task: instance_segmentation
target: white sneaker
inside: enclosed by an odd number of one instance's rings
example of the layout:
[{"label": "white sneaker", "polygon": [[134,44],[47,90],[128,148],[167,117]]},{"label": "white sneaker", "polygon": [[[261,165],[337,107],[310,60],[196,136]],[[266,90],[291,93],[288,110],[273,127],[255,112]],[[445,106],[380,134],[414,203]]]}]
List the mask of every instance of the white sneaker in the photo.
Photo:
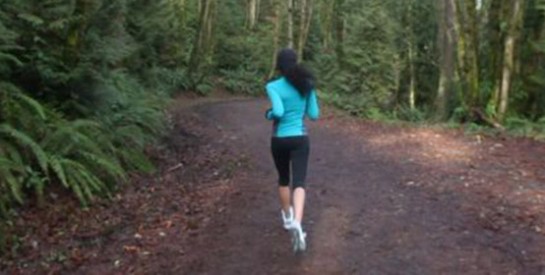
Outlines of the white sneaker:
[{"label": "white sneaker", "polygon": [[294,217],[294,214],[293,207],[290,207],[289,210],[290,211],[286,214],[282,208],[281,213],[281,215],[284,229],[289,230],[293,221]]},{"label": "white sneaker", "polygon": [[306,249],[306,234],[303,230],[301,225],[298,221],[294,220],[293,221],[289,229],[291,233],[292,237],[292,241],[293,251],[296,252],[301,251],[305,251]]}]

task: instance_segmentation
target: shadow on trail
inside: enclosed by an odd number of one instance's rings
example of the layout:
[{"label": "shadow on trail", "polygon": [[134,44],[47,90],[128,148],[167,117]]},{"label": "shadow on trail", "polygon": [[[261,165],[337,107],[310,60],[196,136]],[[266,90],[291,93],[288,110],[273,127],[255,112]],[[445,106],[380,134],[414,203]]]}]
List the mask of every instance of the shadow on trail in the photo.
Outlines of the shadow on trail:
[{"label": "shadow on trail", "polygon": [[[366,132],[362,135],[345,131],[348,126],[334,120],[309,124],[311,144],[308,198],[304,223],[309,235],[309,250],[301,256],[291,253],[289,235],[281,229],[275,183],[276,175],[269,151],[270,126],[262,117],[267,102],[260,100],[244,100],[200,106],[194,110],[224,132],[225,142],[231,143],[250,159],[252,164],[238,180],[239,191],[231,198],[230,208],[220,215],[198,236],[189,244],[192,253],[187,260],[177,266],[178,270],[202,274],[449,274],[541,274],[545,268],[539,257],[528,253],[538,253],[545,245],[543,236],[522,230],[509,234],[486,229],[468,209],[479,204],[478,198],[428,185],[420,185],[421,177],[435,169],[434,180],[453,181],[453,171],[463,170],[473,157],[469,148],[460,147],[455,149],[436,147],[430,149],[418,142],[404,144],[412,150],[399,150],[390,139],[403,138],[398,133]],[[435,162],[419,162],[411,159],[416,152],[454,155]]]}]

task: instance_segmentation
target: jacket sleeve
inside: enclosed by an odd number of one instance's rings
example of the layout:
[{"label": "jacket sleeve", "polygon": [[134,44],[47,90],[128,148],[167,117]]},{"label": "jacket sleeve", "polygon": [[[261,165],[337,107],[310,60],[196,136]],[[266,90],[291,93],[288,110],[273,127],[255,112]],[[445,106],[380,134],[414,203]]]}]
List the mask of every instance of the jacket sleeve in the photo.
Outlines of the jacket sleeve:
[{"label": "jacket sleeve", "polygon": [[308,117],[312,120],[316,120],[319,118],[320,114],[320,110],[317,97],[316,92],[315,90],[312,90],[309,95],[308,99],[307,100],[307,104],[306,113]]},{"label": "jacket sleeve", "polygon": [[267,86],[266,89],[267,90],[267,94],[271,103],[272,107],[266,114],[266,118],[270,120],[281,119],[284,114],[284,107],[281,99],[277,92],[269,86]]}]

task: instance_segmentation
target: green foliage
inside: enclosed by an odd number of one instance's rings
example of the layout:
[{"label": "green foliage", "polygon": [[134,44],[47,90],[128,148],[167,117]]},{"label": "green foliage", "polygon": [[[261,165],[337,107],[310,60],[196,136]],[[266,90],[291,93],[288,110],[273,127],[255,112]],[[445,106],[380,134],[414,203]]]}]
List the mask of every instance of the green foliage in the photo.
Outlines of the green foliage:
[{"label": "green foliage", "polygon": [[[344,107],[356,113],[365,112],[365,109],[359,110],[353,110],[356,104],[363,108],[372,106],[384,110],[392,103],[394,93],[396,89],[395,61],[397,57],[394,34],[398,27],[394,21],[390,20],[386,5],[377,1],[345,1],[344,5],[339,8],[347,11],[345,15],[346,23],[346,39],[338,46],[343,48],[344,57],[340,57],[337,53],[326,51],[318,57],[314,66],[319,69],[320,84],[324,86],[324,90],[347,97],[347,101],[354,102],[351,106]],[[358,95],[358,101],[365,101],[356,103],[352,95]],[[348,10],[353,11],[348,14]]]},{"label": "green foliage", "polygon": [[259,95],[263,93],[263,86],[264,81],[262,81],[263,74],[253,71],[240,69],[233,71],[229,70],[225,70],[221,71],[222,76],[223,80],[222,82],[227,90],[233,93],[238,93],[250,95]]},{"label": "green foliage", "polygon": [[[417,104],[433,103],[436,88],[433,82],[438,76],[434,59],[436,29],[434,1],[407,1],[401,4],[397,1],[378,1],[374,0],[358,1],[345,1],[337,1],[333,8],[337,9],[336,14],[344,19],[341,34],[338,26],[333,27],[333,36],[339,38],[331,45],[321,48],[312,63],[313,67],[317,68],[321,87],[326,91],[337,95],[332,97],[335,104],[353,114],[378,117],[377,113],[382,113],[385,118],[389,112],[401,119],[420,120],[421,114],[409,114],[403,110],[400,115],[399,106],[408,105],[409,76],[411,63],[414,68],[416,78]],[[409,57],[409,47],[414,53],[414,57]],[[331,8],[325,1],[326,8]]]},{"label": "green foliage", "polygon": [[465,120],[465,118],[469,116],[469,110],[463,106],[460,106],[455,108],[451,117],[451,122],[459,122]]},{"label": "green foliage", "polygon": [[525,43],[521,52],[522,58],[522,62],[527,65],[522,67],[521,78],[518,82],[519,86],[515,94],[516,98],[513,103],[513,110],[515,114],[522,114],[524,117],[536,122],[545,115],[545,95],[543,91],[545,88],[545,70],[543,66],[545,55],[545,32],[544,28],[545,16],[545,1],[541,0],[530,1],[527,13],[527,23],[524,25],[527,31],[524,37]]},{"label": "green foliage", "polygon": [[188,90],[191,88],[192,80],[190,79],[186,69],[184,68],[170,69],[165,67],[155,66],[146,71],[142,76],[142,81],[145,86],[158,92],[164,94],[174,94],[172,93]]},{"label": "green foliage", "polygon": [[[67,188],[71,189],[83,204],[87,204],[97,194],[108,194],[108,188],[107,183],[121,182],[126,179],[126,174],[113,150],[122,150],[120,146],[127,146],[120,143],[115,148],[111,134],[102,124],[94,120],[81,119],[70,121],[64,119],[58,114],[37,102],[33,102],[34,110],[37,115],[32,119],[26,116],[13,116],[11,120],[0,124],[0,161],[3,165],[0,171],[0,189],[9,195],[3,197],[4,213],[7,208],[6,203],[12,201],[23,203],[25,190],[31,190],[37,195],[39,200],[43,200],[43,194],[47,184],[58,182]],[[0,114],[8,114],[17,112],[27,105],[28,98],[19,94],[7,95],[3,93],[4,97],[10,104],[3,105]],[[32,128],[15,129],[11,125],[19,125],[23,123],[31,124]]]},{"label": "green foliage", "polygon": [[405,121],[416,122],[421,122],[426,121],[427,117],[425,112],[417,108],[413,109],[407,106],[402,106],[400,107],[394,111],[393,115],[396,119]]},{"label": "green foliage", "polygon": [[524,118],[516,117],[510,117],[506,119],[506,128],[512,133],[517,135],[529,137],[533,137],[539,139],[545,139],[545,117],[542,118],[535,122]]},{"label": "green foliage", "polygon": [[234,2],[222,1],[220,8],[219,24],[223,27],[218,34],[218,38],[217,48],[215,54],[217,73],[220,77],[221,83],[228,91],[239,94],[256,95],[263,94],[264,86],[271,67],[271,57],[274,51],[272,32],[273,32],[272,25],[267,22],[259,23],[254,30],[250,30],[244,29],[244,8]]},{"label": "green foliage", "polygon": [[194,33],[192,6],[182,7],[179,2],[133,0],[117,1],[93,0],[89,1],[23,0],[0,2],[0,215],[6,216],[14,204],[22,204],[32,196],[43,202],[48,186],[58,184],[72,191],[82,204],[89,204],[97,196],[109,195],[112,189],[127,179],[127,172],[133,170],[152,172],[153,166],[144,153],[147,146],[165,131],[164,108],[172,92],[188,87],[187,62]]}]

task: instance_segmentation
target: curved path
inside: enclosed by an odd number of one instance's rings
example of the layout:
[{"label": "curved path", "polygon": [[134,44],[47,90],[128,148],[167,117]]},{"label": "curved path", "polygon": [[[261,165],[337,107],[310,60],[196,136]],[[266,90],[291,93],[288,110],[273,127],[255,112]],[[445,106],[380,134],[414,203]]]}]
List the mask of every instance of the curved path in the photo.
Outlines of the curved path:
[{"label": "curved path", "polygon": [[[250,165],[235,186],[237,190],[230,198],[227,210],[214,216],[203,232],[189,242],[184,259],[177,263],[165,264],[163,272],[191,274],[544,274],[545,268],[540,256],[531,253],[540,253],[545,243],[542,235],[526,230],[511,234],[486,228],[471,209],[478,208],[479,201],[444,188],[435,189],[419,185],[415,179],[431,170],[440,170],[447,166],[464,170],[466,164],[454,157],[464,155],[463,148],[452,148],[452,162],[448,158],[427,165],[412,160],[411,151],[427,152],[428,147],[416,148],[409,141],[398,140],[397,152],[385,145],[397,132],[379,135],[367,130],[348,134],[352,124],[328,117],[317,123],[310,123],[311,151],[307,210],[304,225],[308,233],[308,252],[295,256],[290,249],[289,235],[281,229],[275,182],[276,177],[268,147],[270,128],[261,115],[267,106],[264,100],[243,100],[239,101],[207,104],[193,108],[196,113],[222,132],[235,147],[248,158]],[[435,178],[450,181],[459,176],[444,172]],[[460,142],[471,143],[458,135],[452,142]]]}]

